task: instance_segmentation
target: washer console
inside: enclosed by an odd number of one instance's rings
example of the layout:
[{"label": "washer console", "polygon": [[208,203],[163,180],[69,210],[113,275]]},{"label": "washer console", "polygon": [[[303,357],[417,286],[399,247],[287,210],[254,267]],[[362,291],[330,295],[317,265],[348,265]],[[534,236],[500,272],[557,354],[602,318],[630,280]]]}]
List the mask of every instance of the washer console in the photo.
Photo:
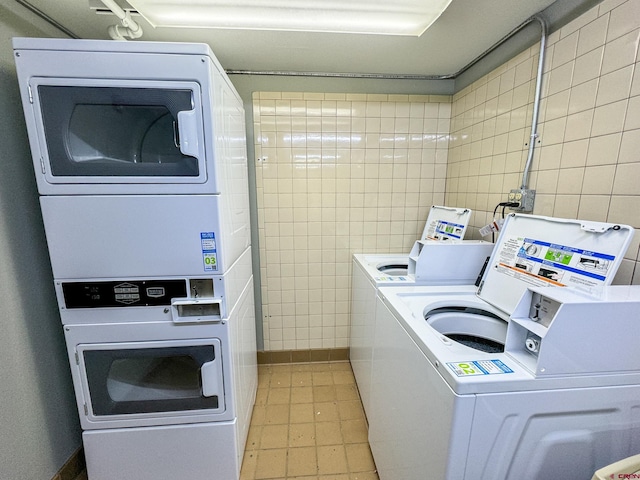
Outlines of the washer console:
[{"label": "washer console", "polygon": [[640,286],[609,286],[602,288],[598,295],[589,295],[563,287],[530,287],[523,295],[510,318],[505,346],[505,352],[525,367],[536,377],[590,374],[611,374],[640,372],[640,351],[637,347],[637,338],[630,333],[637,331],[640,320]]}]

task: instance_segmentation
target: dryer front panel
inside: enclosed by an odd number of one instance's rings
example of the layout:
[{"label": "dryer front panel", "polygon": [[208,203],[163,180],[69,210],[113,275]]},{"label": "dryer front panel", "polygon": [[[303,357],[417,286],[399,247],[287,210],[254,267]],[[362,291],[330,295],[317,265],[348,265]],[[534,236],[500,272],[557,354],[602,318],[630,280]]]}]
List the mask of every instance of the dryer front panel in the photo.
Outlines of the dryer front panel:
[{"label": "dryer front panel", "polygon": [[160,277],[223,274],[248,246],[248,231],[242,229],[231,231],[223,228],[220,195],[137,195],[125,196],[114,195],[110,196],[41,196],[41,206],[54,277],[58,280],[66,279]]},{"label": "dryer front panel", "polygon": [[230,371],[231,367],[228,325],[224,323],[201,325],[178,325],[167,322],[65,326],[65,335],[82,429],[95,429],[182,424],[233,420],[235,413],[233,405]]}]

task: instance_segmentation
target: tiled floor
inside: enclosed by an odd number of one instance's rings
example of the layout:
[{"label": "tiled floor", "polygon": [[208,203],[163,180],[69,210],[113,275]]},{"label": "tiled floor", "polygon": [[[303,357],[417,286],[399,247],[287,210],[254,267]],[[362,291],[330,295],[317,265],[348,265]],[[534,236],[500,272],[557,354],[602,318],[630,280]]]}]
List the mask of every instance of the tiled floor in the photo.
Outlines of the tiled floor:
[{"label": "tiled floor", "polygon": [[345,362],[259,366],[258,390],[240,480],[274,479],[281,480],[378,480],[367,439],[366,422],[350,364]]},{"label": "tiled floor", "polygon": [[[259,366],[259,385],[241,473],[241,480],[378,480],[368,442],[366,421],[350,364],[346,362],[271,365]],[[74,480],[87,480],[85,472]]]}]

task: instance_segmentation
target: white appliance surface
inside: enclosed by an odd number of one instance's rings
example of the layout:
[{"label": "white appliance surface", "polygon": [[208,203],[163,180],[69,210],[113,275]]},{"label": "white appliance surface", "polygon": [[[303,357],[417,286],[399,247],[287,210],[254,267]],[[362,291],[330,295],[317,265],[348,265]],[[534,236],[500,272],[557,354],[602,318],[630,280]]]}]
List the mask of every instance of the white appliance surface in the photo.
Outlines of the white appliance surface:
[{"label": "white appliance surface", "polygon": [[[640,309],[640,291],[633,287],[608,287],[634,232],[630,227],[528,216],[509,216],[488,265],[479,296],[472,292],[439,292],[436,287],[380,287],[377,300],[369,413],[369,439],[381,480],[422,479],[427,470],[432,478],[457,479],[540,479],[558,476],[569,479],[588,478],[598,468],[640,450],[640,399],[640,358],[628,334]],[[452,339],[454,334],[472,335],[506,344],[503,352],[481,351]],[[615,345],[615,351],[629,350],[616,359],[602,345]]]},{"label": "white appliance surface", "polygon": [[[175,323],[168,321],[65,325],[64,330],[81,424],[84,430],[107,428],[162,425],[231,420],[238,417],[245,441],[257,385],[257,368],[255,356],[255,331],[253,305],[253,283],[250,279],[230,315],[222,320],[206,323]],[[219,380],[215,378],[215,372],[211,372],[213,384],[220,380],[224,397],[220,407],[214,410],[200,409],[184,410],[174,409],[162,412],[130,413],[102,415],[94,413],[83,352],[97,350],[118,350],[124,348],[168,348],[195,345],[206,345],[210,343],[219,346],[220,357],[216,356],[216,363],[222,375]]]},{"label": "white appliance surface", "polygon": [[[83,40],[15,38],[13,44],[16,55],[16,63],[38,187],[40,195],[81,194],[164,194],[229,193],[241,199],[246,196],[247,186],[234,182],[238,177],[234,171],[246,170],[247,160],[245,142],[237,140],[244,137],[245,126],[241,99],[207,44],[147,42],[119,42],[95,40]],[[178,119],[177,127],[180,131],[176,138],[182,138],[181,149],[184,153],[198,158],[198,175],[194,177],[166,176],[112,177],[108,175],[86,176],[52,175],[40,104],[39,87],[44,85],[124,88],[157,88],[190,89],[189,83],[195,85],[193,92],[193,110],[184,112]]]},{"label": "white appliance surface", "polygon": [[384,286],[392,286],[396,288],[419,284],[434,285],[435,291],[447,291],[475,292],[474,284],[486,260],[493,248],[493,243],[472,241],[448,242],[426,241],[420,255],[420,272],[421,278],[417,281],[415,275],[389,275],[385,272],[381,272],[380,268],[384,266],[402,265],[401,261],[410,262],[409,256],[397,255],[376,255],[354,254],[352,264],[352,289],[350,327],[350,359],[366,415],[369,410],[373,344],[376,319],[375,312],[375,301],[377,289]]},{"label": "white appliance surface", "polygon": [[222,212],[223,198],[215,195],[139,195],[123,196],[41,196],[41,206],[54,277],[57,280],[76,278],[117,277],[160,277],[190,275],[221,274],[246,250],[250,243],[248,211],[244,223],[233,225],[230,218]]},{"label": "white appliance surface", "polygon": [[[477,279],[486,260],[490,255],[494,245],[488,242],[476,241],[443,242],[435,241],[420,242],[421,250],[414,259],[403,255],[375,255],[357,254],[353,255],[352,276],[352,290],[350,328],[350,359],[362,401],[365,413],[369,411],[372,359],[375,322],[375,301],[377,289],[384,286],[400,287],[420,284],[438,286],[435,291],[446,290],[468,292],[475,292],[474,283]],[[404,265],[419,264],[418,279],[416,274],[399,274],[388,268],[402,270],[403,261]]]},{"label": "white appliance surface", "polygon": [[237,435],[237,428],[234,421],[223,422],[116,429],[91,430],[83,432],[83,438],[88,476],[92,480],[134,479],[139,480],[182,479],[196,480],[229,479],[239,478],[241,456],[237,450],[237,445],[234,439]]},{"label": "white appliance surface", "polygon": [[[411,270],[412,256],[397,254],[353,254],[354,262],[357,262],[376,286],[444,285],[458,285],[473,284],[477,279],[487,258],[491,255],[494,245],[489,242],[471,240],[453,243],[443,242],[418,242],[421,246],[420,251],[415,254],[414,265],[419,262],[420,268]],[[403,268],[408,271],[400,272]]]},{"label": "white appliance surface", "polygon": [[[373,357],[374,339],[376,324],[376,296],[380,283],[376,281],[378,277],[375,264],[366,264],[367,255],[354,255],[352,270],[351,311],[350,324],[350,360],[366,416],[370,415],[371,391],[371,379],[373,364]],[[467,285],[443,286],[426,286],[421,288],[433,294],[444,292],[457,293],[475,293],[476,288],[473,284]],[[398,285],[392,288],[402,288]]]},{"label": "white appliance surface", "polygon": [[235,405],[237,432],[236,438],[238,461],[238,474],[244,453],[257,392],[258,376],[256,345],[256,326],[253,277],[251,278],[229,318],[229,323],[231,346],[231,357],[230,374],[233,380],[232,386],[233,390],[233,401]]},{"label": "white appliance surface", "polygon": [[245,120],[243,102],[209,47],[204,44],[15,38],[13,42],[19,84],[54,278],[83,436],[88,473],[91,480],[182,478],[199,480],[238,479],[257,387],[255,322],[250,239]]}]

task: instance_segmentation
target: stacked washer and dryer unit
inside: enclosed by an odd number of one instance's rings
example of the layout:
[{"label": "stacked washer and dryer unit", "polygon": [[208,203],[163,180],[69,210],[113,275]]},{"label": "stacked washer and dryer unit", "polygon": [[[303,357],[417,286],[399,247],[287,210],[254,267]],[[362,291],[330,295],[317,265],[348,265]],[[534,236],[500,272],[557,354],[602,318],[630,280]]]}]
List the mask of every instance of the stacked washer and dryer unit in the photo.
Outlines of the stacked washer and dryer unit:
[{"label": "stacked washer and dryer unit", "polygon": [[16,38],[13,46],[55,284],[83,434],[89,479],[238,479],[257,385],[255,326],[250,240],[245,125],[242,101],[207,45]]},{"label": "stacked washer and dryer unit", "polygon": [[640,451],[640,359],[636,334],[640,313],[640,286],[610,286],[634,232],[630,226],[513,214],[508,216],[477,291],[452,291],[452,287],[422,286],[392,288],[381,286],[376,302],[375,340],[382,339],[374,351],[371,385],[369,441],[381,480],[421,480],[425,477],[452,480],[507,480],[560,478],[570,480],[590,479],[595,470]]}]

